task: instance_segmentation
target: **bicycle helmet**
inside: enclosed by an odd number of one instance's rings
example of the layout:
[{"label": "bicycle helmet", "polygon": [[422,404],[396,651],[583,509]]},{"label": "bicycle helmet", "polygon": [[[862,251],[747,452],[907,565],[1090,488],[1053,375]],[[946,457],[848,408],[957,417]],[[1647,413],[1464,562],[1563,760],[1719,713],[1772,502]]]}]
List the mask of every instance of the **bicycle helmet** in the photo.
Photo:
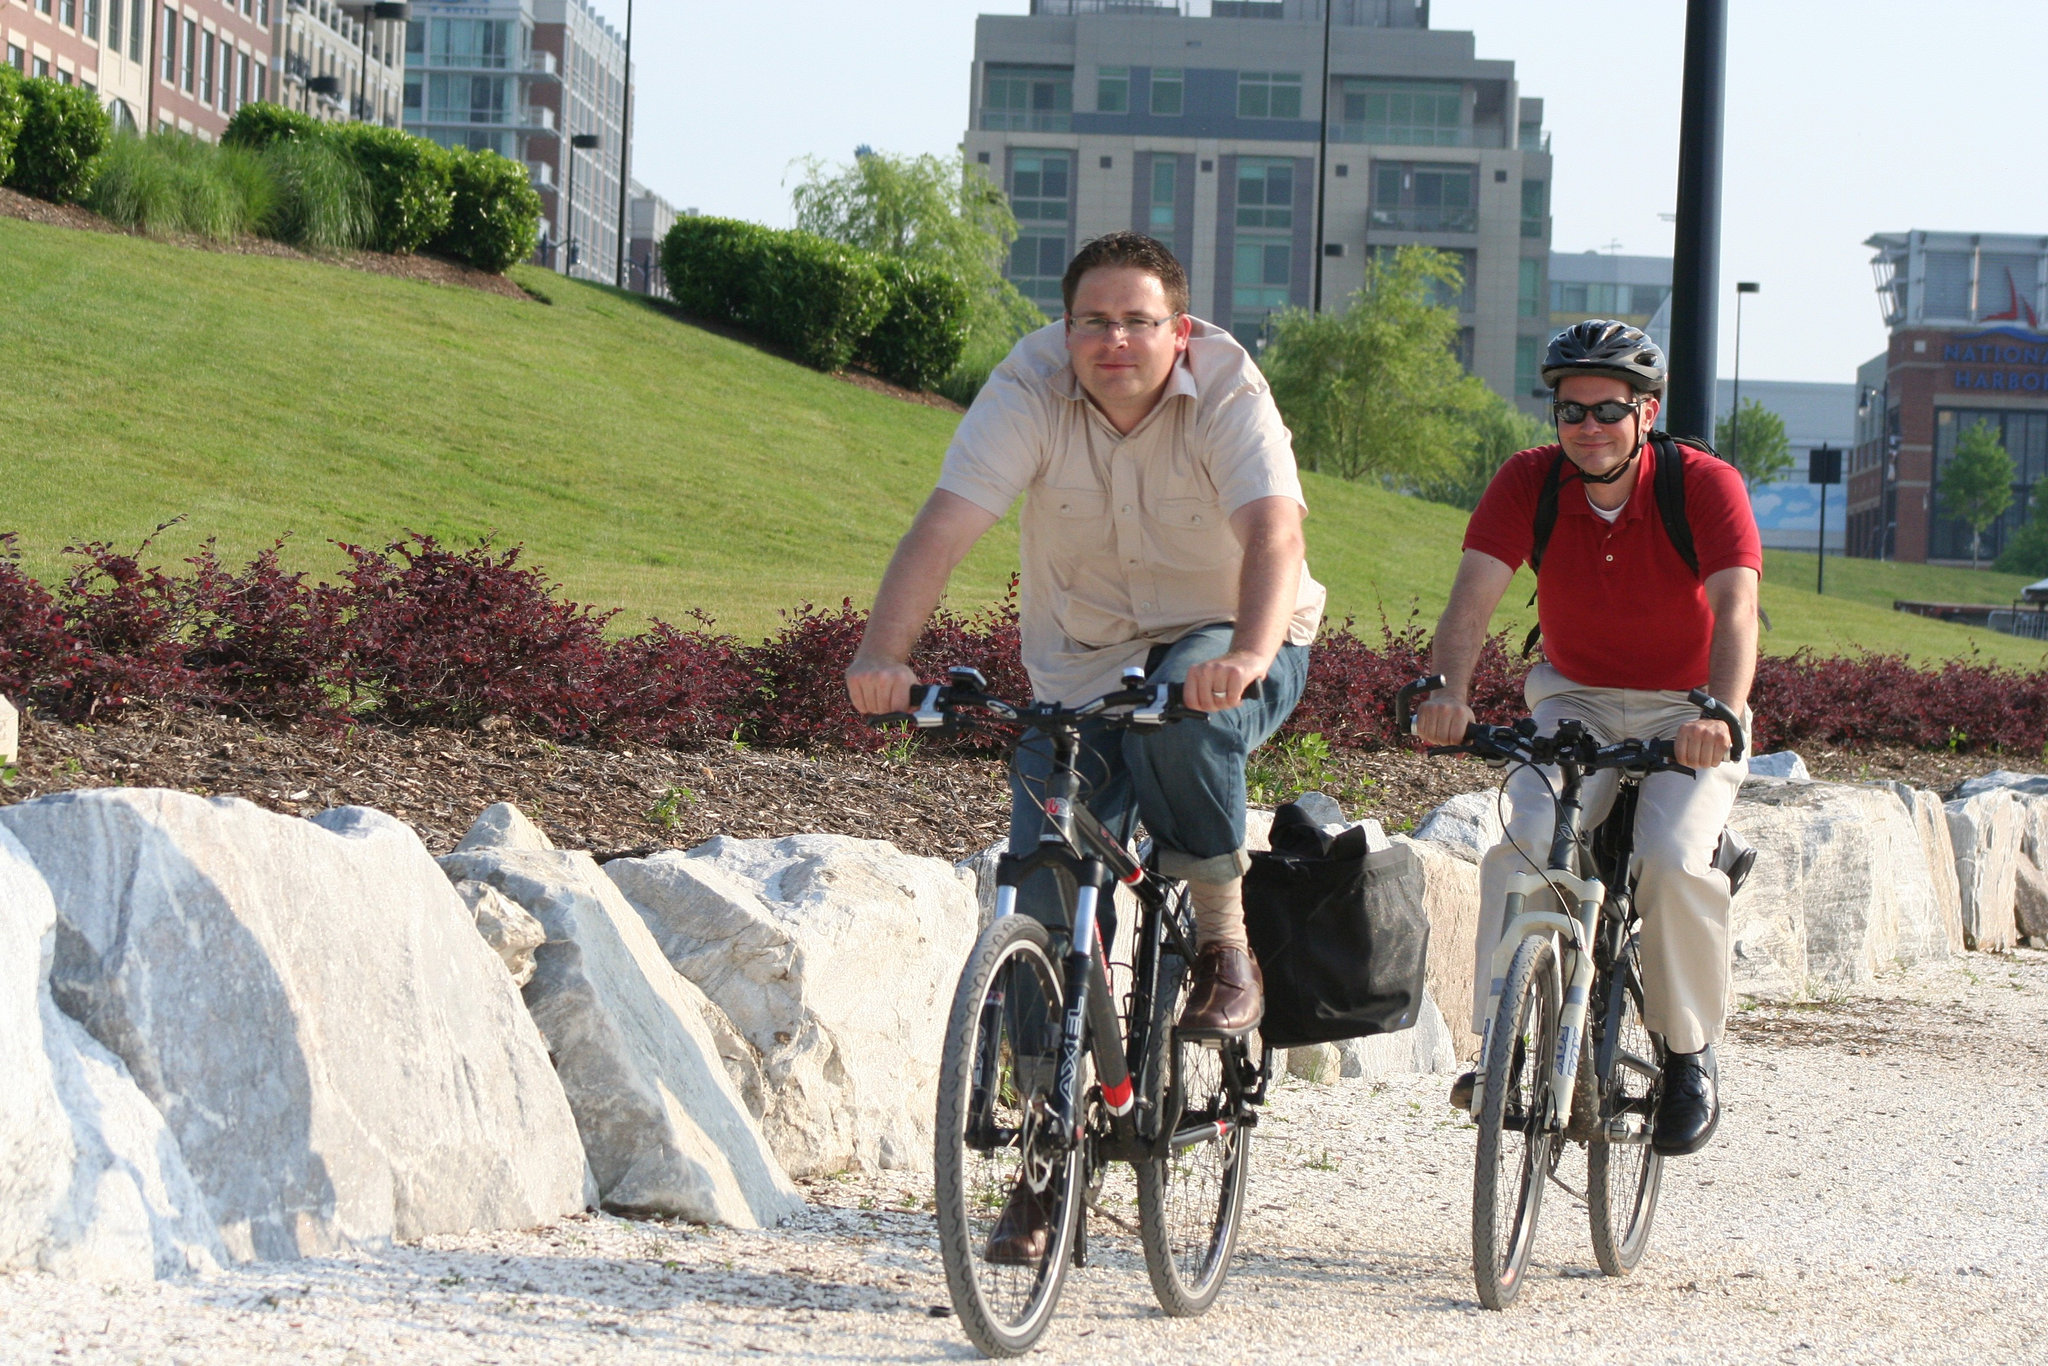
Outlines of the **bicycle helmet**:
[{"label": "bicycle helmet", "polygon": [[1563,379],[1578,373],[1618,378],[1640,393],[1661,391],[1667,378],[1667,362],[1660,348],[1641,329],[1616,320],[1588,319],[1559,332],[1549,342],[1541,371],[1542,382],[1554,391]]}]

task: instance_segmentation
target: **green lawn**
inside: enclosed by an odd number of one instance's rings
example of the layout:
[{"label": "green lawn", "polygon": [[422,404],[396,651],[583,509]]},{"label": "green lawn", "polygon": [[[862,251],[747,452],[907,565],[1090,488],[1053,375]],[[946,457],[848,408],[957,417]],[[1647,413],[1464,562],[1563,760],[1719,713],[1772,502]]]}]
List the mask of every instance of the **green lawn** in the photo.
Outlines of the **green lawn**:
[{"label": "green lawn", "polygon": [[[702,609],[739,633],[765,633],[798,601],[863,600],[935,474],[956,417],[867,392],[680,323],[640,298],[534,271],[514,272],[554,300],[549,306],[277,258],[214,253],[0,219],[0,326],[5,328],[8,477],[0,486],[0,530],[15,530],[32,572],[57,574],[64,544],[90,538],[130,545],[173,516],[187,519],[157,543],[168,561],[216,535],[227,553],[244,556],[287,532],[293,564],[324,571],[339,562],[329,538],[380,543],[413,528],[456,541],[490,531],[527,549],[577,599],[626,608],[629,621]],[[2013,577],[1831,560],[1827,598],[1811,593],[1812,558],[1772,553],[1764,599],[1776,623],[1766,649],[1881,647],[1938,659],[1973,649],[2002,662],[2038,664],[2042,647],[1892,613],[1892,597],[2001,601],[2013,593]],[[1464,515],[1456,510],[1310,475],[1312,569],[1331,589],[1334,614],[1432,621],[1450,584]],[[956,579],[954,602],[968,608],[998,597],[1016,557],[1014,519],[987,538]],[[1517,584],[1497,624],[1525,630],[1527,587]]]}]

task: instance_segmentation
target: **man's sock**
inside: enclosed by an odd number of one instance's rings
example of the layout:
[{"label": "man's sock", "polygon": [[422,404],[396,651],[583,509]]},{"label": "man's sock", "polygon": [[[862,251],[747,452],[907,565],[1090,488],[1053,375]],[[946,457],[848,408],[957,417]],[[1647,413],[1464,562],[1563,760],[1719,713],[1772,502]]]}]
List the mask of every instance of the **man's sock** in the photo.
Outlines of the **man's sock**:
[{"label": "man's sock", "polygon": [[1244,924],[1242,877],[1225,882],[1189,881],[1188,887],[1196,924],[1197,949],[1216,944],[1223,944],[1250,951]]}]

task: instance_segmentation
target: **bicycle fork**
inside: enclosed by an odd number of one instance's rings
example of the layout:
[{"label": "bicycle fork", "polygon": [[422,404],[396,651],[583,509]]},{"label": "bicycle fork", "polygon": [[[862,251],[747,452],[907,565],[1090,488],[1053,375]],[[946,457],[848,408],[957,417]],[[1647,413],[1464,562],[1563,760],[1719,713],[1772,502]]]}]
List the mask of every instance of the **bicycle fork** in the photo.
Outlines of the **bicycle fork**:
[{"label": "bicycle fork", "polygon": [[[1490,965],[1491,977],[1471,1113],[1476,1117],[1484,1103],[1488,1086],[1494,1081],[1485,1070],[1491,1051],[1507,974],[1523,939],[1552,936],[1560,968],[1566,969],[1554,1057],[1538,1063],[1550,1067],[1551,1081],[1544,1114],[1527,1117],[1543,1132],[1562,1132],[1568,1121],[1587,1018],[1594,971],[1593,939],[1605,890],[1599,881],[1552,870],[1546,876],[1528,872],[1511,873],[1503,910],[1506,923]],[[1532,893],[1554,898],[1553,886],[1569,894],[1576,903],[1576,915],[1568,916],[1558,909],[1527,910],[1527,899]]]}]

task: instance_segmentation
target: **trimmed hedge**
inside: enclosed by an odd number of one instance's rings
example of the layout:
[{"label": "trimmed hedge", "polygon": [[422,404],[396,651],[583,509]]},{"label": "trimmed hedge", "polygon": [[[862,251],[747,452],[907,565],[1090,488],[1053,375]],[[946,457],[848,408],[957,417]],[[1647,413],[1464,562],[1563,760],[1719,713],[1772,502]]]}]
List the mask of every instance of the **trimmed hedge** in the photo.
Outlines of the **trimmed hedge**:
[{"label": "trimmed hedge", "polygon": [[491,150],[457,151],[449,154],[452,200],[449,226],[435,244],[437,248],[490,273],[501,273],[509,266],[530,256],[536,247],[542,204],[525,167]]},{"label": "trimmed hedge", "polygon": [[311,116],[268,101],[255,101],[240,106],[230,120],[221,140],[223,144],[261,150],[281,141],[311,140],[320,136],[325,125]]},{"label": "trimmed hedge", "polygon": [[855,358],[884,378],[914,390],[931,390],[957,367],[968,340],[970,302],[967,289],[959,280],[933,265],[883,256],[875,259],[891,295],[888,311],[858,347]]},{"label": "trimmed hedge", "polygon": [[94,160],[105,150],[111,135],[111,122],[94,93],[81,86],[68,86],[48,78],[15,79],[21,106],[20,124],[13,146],[13,164],[5,184],[23,193],[52,202],[72,202],[80,197],[92,181]]},{"label": "trimmed hedge", "polygon": [[450,157],[439,145],[394,128],[358,123],[331,126],[326,134],[345,150],[369,184],[375,221],[368,247],[386,253],[409,254],[427,246],[448,230],[452,208]]},{"label": "trimmed hedge", "polygon": [[816,369],[835,370],[858,358],[888,379],[914,388],[928,388],[953,367],[965,342],[968,300],[965,289],[937,268],[873,254],[808,233],[776,230],[731,219],[692,217],[679,219],[662,242],[662,263],[670,294],[684,310],[709,320],[734,323]]},{"label": "trimmed hedge", "polygon": [[21,78],[12,67],[0,65],[0,184],[4,184],[11,176],[13,161],[13,151],[19,132],[24,110],[24,102],[19,89]]}]

